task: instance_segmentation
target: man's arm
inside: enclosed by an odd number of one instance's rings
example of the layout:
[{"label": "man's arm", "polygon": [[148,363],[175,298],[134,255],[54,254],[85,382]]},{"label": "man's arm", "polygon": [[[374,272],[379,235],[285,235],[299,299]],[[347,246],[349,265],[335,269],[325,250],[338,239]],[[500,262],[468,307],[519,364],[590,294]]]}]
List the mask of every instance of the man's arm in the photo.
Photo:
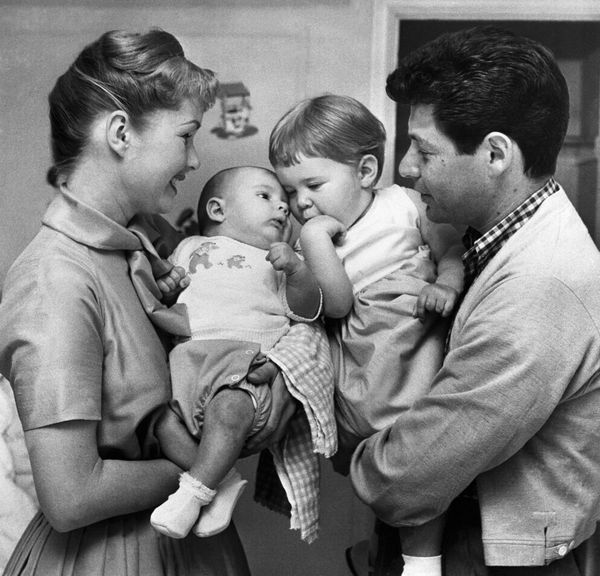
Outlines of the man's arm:
[{"label": "man's arm", "polygon": [[578,354],[573,345],[582,335],[595,329],[581,304],[563,284],[552,279],[520,276],[504,282],[489,293],[481,303],[469,313],[462,326],[457,317],[453,346],[432,385],[431,392],[398,418],[394,424],[363,442],[354,453],[351,474],[355,490],[383,521],[398,525],[423,523],[444,512],[452,501],[481,473],[497,466],[515,454],[539,431],[563,397],[572,377],[580,366],[585,350]]}]

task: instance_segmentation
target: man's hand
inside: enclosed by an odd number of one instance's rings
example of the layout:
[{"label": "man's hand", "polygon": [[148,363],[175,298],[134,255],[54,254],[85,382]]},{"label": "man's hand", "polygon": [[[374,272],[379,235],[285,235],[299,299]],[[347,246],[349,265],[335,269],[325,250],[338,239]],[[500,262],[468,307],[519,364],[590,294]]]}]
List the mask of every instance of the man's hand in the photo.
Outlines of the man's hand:
[{"label": "man's hand", "polygon": [[244,456],[259,452],[268,447],[277,443],[283,438],[289,422],[297,408],[297,403],[288,391],[278,367],[270,360],[248,373],[247,380],[256,385],[271,385],[272,407],[267,421],[263,429],[252,436],[247,441],[242,454]]},{"label": "man's hand", "polygon": [[422,320],[424,319],[427,313],[435,313],[447,318],[454,308],[459,296],[459,292],[455,289],[447,285],[434,283],[426,285],[422,290],[419,296],[415,307],[414,316]]},{"label": "man's hand", "polygon": [[275,270],[284,272],[288,276],[293,274],[302,266],[302,262],[290,245],[284,242],[272,243],[265,260],[269,261]]},{"label": "man's hand", "polygon": [[174,300],[179,293],[189,285],[190,279],[186,273],[184,268],[179,266],[174,266],[169,272],[156,280],[158,286],[163,295],[163,300],[170,301]]}]

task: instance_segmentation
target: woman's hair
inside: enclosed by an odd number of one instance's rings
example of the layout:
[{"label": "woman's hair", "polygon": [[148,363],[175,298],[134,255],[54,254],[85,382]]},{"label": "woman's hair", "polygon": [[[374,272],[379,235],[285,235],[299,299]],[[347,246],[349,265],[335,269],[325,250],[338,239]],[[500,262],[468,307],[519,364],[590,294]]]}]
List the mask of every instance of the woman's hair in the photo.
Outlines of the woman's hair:
[{"label": "woman's hair", "polygon": [[285,114],[278,122],[271,133],[269,144],[269,158],[273,167],[298,164],[301,155],[308,157],[319,157],[350,165],[356,165],[365,154],[373,154],[378,160],[378,179],[382,172],[384,160],[384,150],[386,134],[382,123],[361,103],[355,99],[347,96],[327,94],[301,101]]},{"label": "woman's hair", "polygon": [[162,109],[177,110],[187,98],[192,100],[205,111],[214,104],[217,87],[216,75],[210,70],[200,68],[185,58],[182,47],[175,37],[161,29],[153,29],[145,33],[135,33],[123,31],[109,31],[83,49],[75,61],[63,75],[59,77],[49,96],[49,112],[51,128],[51,145],[54,164],[48,171],[47,180],[53,186],[57,186],[59,175],[69,175],[87,144],[91,125],[100,113],[115,110],[127,111],[134,128],[143,129],[149,113]]},{"label": "woman's hair", "polygon": [[563,142],[569,118],[569,98],[567,84],[551,52],[535,41],[492,26],[472,28],[442,35],[409,54],[401,60],[398,67],[387,79],[387,93],[394,100],[414,105],[432,105],[434,118],[440,131],[453,141],[458,153],[474,154],[486,135],[493,131],[503,132],[517,143],[523,155],[525,173],[532,178],[552,175],[555,170],[557,157]]}]

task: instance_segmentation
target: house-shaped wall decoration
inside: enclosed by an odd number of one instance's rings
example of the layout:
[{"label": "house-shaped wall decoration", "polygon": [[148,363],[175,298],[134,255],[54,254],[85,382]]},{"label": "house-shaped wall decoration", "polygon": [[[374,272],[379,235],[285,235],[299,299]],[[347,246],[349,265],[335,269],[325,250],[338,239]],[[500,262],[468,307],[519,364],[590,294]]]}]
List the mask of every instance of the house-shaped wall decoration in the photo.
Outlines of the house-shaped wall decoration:
[{"label": "house-shaped wall decoration", "polygon": [[230,83],[220,83],[217,96],[220,101],[221,111],[221,121],[220,125],[211,131],[221,138],[239,138],[248,136],[256,133],[258,129],[250,124],[250,115],[252,108],[250,101],[250,93],[247,87],[241,82],[234,82]]}]

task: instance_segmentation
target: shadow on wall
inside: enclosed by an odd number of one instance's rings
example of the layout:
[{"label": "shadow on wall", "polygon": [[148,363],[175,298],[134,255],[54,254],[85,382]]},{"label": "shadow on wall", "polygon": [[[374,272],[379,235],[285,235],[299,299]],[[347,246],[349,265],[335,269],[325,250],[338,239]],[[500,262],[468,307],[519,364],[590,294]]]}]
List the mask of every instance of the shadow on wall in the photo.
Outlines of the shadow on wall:
[{"label": "shadow on wall", "polygon": [[357,541],[368,538],[373,524],[373,515],[354,495],[349,479],[334,472],[330,463],[326,459],[321,459],[321,527],[319,539],[309,545],[301,541],[298,531],[289,529],[289,519],[255,503],[252,498],[257,460],[256,455],[238,462],[236,466],[244,478],[251,480],[236,509],[234,519],[245,548],[252,574],[256,576],[349,576],[344,554],[346,549]]}]

